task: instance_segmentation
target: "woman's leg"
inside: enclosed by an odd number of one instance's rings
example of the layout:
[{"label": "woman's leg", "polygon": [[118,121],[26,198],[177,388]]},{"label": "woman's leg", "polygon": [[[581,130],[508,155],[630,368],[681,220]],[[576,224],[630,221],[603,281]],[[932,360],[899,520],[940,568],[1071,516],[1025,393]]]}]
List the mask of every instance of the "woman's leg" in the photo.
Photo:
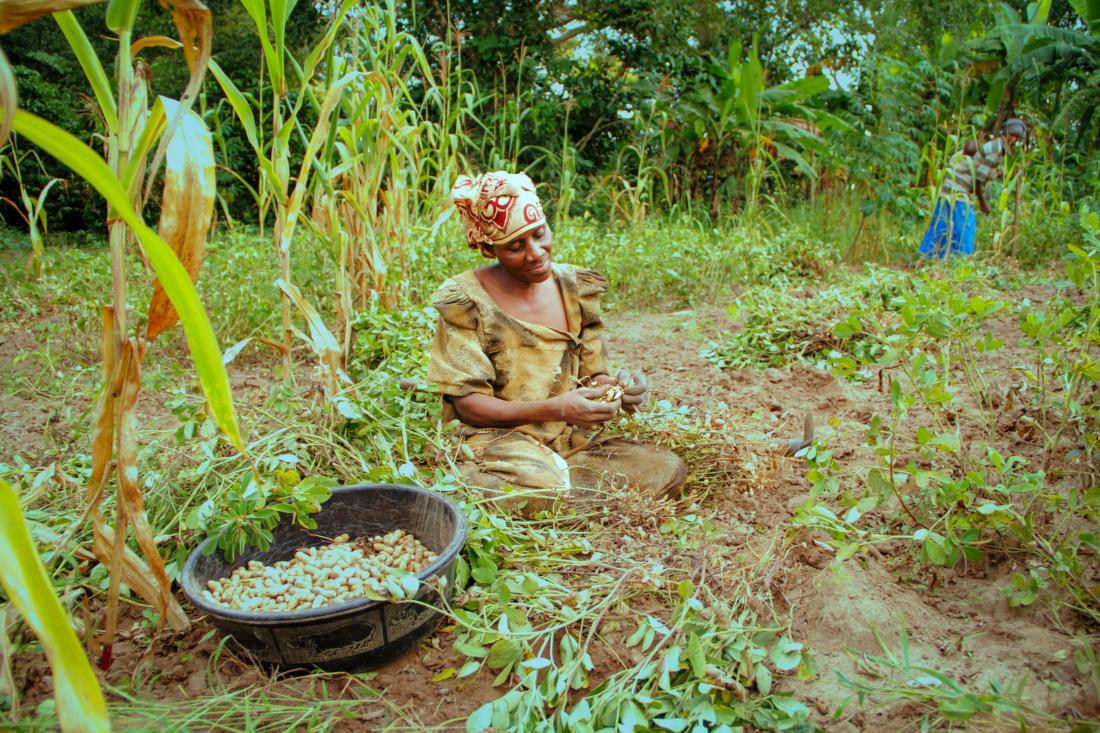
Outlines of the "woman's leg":
[{"label": "woman's leg", "polygon": [[536,512],[548,510],[557,502],[604,490],[621,490],[628,487],[652,497],[666,496],[678,498],[687,474],[685,463],[672,451],[619,438],[607,439],[564,460],[555,452],[526,435],[507,431],[494,431],[469,438],[467,443],[474,450],[475,460],[459,465],[460,474],[470,486],[481,489],[503,507],[530,516]]},{"label": "woman's leg", "polygon": [[920,244],[920,253],[928,258],[938,259],[944,257],[950,249],[951,209],[949,202],[942,198],[938,198],[935,204],[929,225]]},{"label": "woman's leg", "polygon": [[618,438],[613,438],[601,442],[592,448],[578,453],[568,459],[570,477],[575,490],[590,489],[621,489],[628,486],[644,494],[655,497],[666,496],[678,498],[687,475],[686,464],[673,451]]},{"label": "woman's leg", "polygon": [[524,434],[504,430],[482,433],[466,440],[475,453],[475,460],[458,465],[461,475],[470,486],[481,489],[501,506],[528,516],[551,508],[555,502],[565,499],[570,495],[570,479],[565,461],[551,450]]},{"label": "woman's leg", "polygon": [[957,232],[957,240],[955,247],[958,252],[968,255],[973,254],[975,246],[976,226],[976,215],[973,205],[967,202],[958,202],[955,215]]}]

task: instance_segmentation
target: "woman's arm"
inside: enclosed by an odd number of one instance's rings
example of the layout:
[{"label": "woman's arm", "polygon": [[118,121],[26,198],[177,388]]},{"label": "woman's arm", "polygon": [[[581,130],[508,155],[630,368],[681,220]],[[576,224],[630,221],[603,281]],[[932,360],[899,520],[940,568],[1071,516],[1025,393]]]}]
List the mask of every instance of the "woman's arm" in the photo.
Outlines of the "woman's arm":
[{"label": "woman's arm", "polygon": [[512,402],[481,393],[474,393],[451,399],[456,411],[462,422],[476,428],[511,428],[539,422],[565,422],[585,429],[597,426],[614,417],[618,412],[620,405],[619,401],[597,403],[596,399],[606,393],[609,387],[604,385],[599,387],[582,388],[544,400],[528,402]]},{"label": "woman's arm", "polygon": [[987,201],[983,182],[979,179],[975,179],[975,191],[978,201],[980,210],[984,214],[990,214],[991,209]]}]

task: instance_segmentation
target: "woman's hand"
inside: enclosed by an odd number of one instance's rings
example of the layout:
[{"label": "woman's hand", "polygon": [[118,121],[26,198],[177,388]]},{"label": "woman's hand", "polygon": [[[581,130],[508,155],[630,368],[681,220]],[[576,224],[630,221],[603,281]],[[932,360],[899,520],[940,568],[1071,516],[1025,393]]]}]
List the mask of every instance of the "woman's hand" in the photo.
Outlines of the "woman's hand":
[{"label": "woman's hand", "polygon": [[611,385],[580,388],[555,397],[551,401],[560,415],[560,419],[572,425],[585,429],[596,427],[617,416],[620,406],[619,400],[605,402],[597,401],[606,394]]},{"label": "woman's hand", "polygon": [[617,375],[618,383],[623,387],[623,395],[621,399],[622,407],[625,411],[632,413],[647,402],[649,398],[648,380],[644,373],[622,370]]}]

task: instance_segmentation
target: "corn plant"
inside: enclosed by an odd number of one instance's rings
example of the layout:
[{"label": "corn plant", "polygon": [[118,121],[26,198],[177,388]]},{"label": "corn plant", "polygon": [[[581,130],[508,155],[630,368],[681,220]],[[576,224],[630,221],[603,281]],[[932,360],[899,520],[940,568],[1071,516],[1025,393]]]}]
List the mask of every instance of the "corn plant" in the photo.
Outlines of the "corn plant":
[{"label": "corn plant", "polygon": [[[467,131],[477,126],[477,111],[493,97],[480,92],[477,79],[472,70],[463,67],[459,34],[454,33],[449,23],[445,37],[435,48],[437,79],[433,80],[428,70],[424,71],[422,80],[425,84],[420,107],[420,117],[434,119],[439,123],[422,129],[420,168],[420,193],[422,200],[437,207],[445,203],[451,186],[458,176],[470,170],[466,152],[477,147]],[[387,7],[387,14],[392,6],[391,2]],[[406,43],[416,42],[410,38]]]},{"label": "corn plant", "polygon": [[[82,647],[61,604],[54,594],[51,581],[39,557],[24,518],[19,500],[13,489],[0,478],[0,585],[24,619],[41,641],[54,678],[54,692],[62,729],[66,731],[110,731],[110,724],[102,692]],[[0,620],[6,624],[6,614],[0,614]]]},{"label": "corn plant", "polygon": [[[259,187],[275,203],[273,237],[280,268],[281,314],[282,332],[281,347],[284,375],[289,377],[291,364],[292,320],[291,315],[295,289],[291,272],[291,246],[310,187],[315,158],[328,137],[332,118],[344,90],[359,74],[353,71],[336,78],[332,71],[320,76],[324,91],[323,102],[318,102],[313,86],[324,61],[331,63],[333,43],[349,11],[355,4],[354,0],[344,0],[334,14],[324,35],[301,65],[287,53],[285,39],[287,23],[296,0],[241,0],[243,5],[255,23],[263,49],[265,66],[270,82],[271,137],[265,141],[257,122],[261,113],[215,62],[210,62],[210,68],[238,118],[260,165]],[[291,189],[291,137],[302,129],[303,105],[308,102],[316,108],[317,121],[309,137],[299,170]],[[339,380],[338,374],[329,372],[325,383],[331,390]],[[298,81],[296,93],[291,102],[290,79]],[[262,92],[258,103],[263,104]]]},{"label": "corn plant", "polygon": [[[181,41],[157,37],[135,40],[133,26],[141,0],[115,0],[107,6],[106,24],[120,39],[113,85],[75,16],[60,3],[23,3],[24,8],[36,7],[21,18],[25,21],[52,11],[87,77],[105,125],[106,162],[81,142],[46,121],[19,110],[6,119],[21,136],[45,150],[90,183],[107,200],[112,269],[112,304],[101,308],[102,387],[93,431],[92,464],[85,515],[93,521],[93,552],[111,571],[101,664],[110,664],[110,645],[117,623],[119,589],[123,582],[155,605],[160,623],[184,630],[190,623],[171,593],[171,585],[146,514],[138,477],[135,405],[141,390],[141,367],[149,342],[178,320],[182,323],[210,409],[228,438],[244,453],[227,377],[216,339],[193,286],[202,254],[213,206],[213,157],[209,136],[199,118],[190,109],[209,59],[211,32],[209,11],[196,0],[169,1]],[[182,48],[192,74],[180,102],[162,97],[149,106],[147,69],[136,55],[152,44]],[[135,238],[157,277],[145,331],[128,329],[126,307],[127,275],[125,254]],[[153,232],[138,213],[150,192],[153,173],[163,159],[166,165],[160,234]],[[112,528],[100,509],[112,473],[117,477],[116,517]],[[131,528],[145,560],[125,546]]]},{"label": "corn plant", "polygon": [[[420,179],[423,162],[430,157],[423,144],[428,137],[441,138],[436,126],[422,117],[408,86],[413,79],[431,91],[434,87],[430,68],[420,46],[413,38],[396,30],[396,10],[392,1],[381,7],[360,14],[349,27],[347,59],[363,70],[361,81],[348,89],[340,103],[342,124],[334,130],[324,165],[327,175],[318,178],[314,220],[339,264],[337,314],[342,350],[346,358],[354,338],[351,326],[357,312],[369,307],[372,297],[379,297],[386,308],[394,308],[409,285],[409,232],[420,211],[421,187],[433,185]],[[443,164],[433,163],[435,170],[454,165],[443,152]]]},{"label": "corn plant", "polygon": [[[659,109],[657,105],[652,105],[647,116],[638,125],[638,143],[622,145],[616,156],[614,171],[605,176],[601,184],[608,187],[613,212],[619,211],[621,215],[611,217],[614,222],[641,224],[653,206],[657,184],[661,184],[665,194],[665,204],[671,209],[671,200],[669,196],[672,186],[668,172],[658,164],[658,158],[651,153],[653,143],[659,141],[659,128],[668,118],[668,111]],[[562,187],[564,197],[566,186],[572,186],[571,180],[567,179],[563,170]],[[636,168],[628,176],[628,163],[632,160],[636,161]],[[563,142],[563,169],[566,150]]]},{"label": "corn plant", "polygon": [[47,230],[47,222],[45,203],[51,189],[58,183],[65,183],[62,179],[52,178],[42,188],[35,197],[31,197],[23,182],[21,164],[30,156],[38,157],[34,150],[19,153],[12,142],[10,154],[0,155],[0,164],[14,178],[19,189],[20,199],[18,203],[6,197],[3,198],[19,215],[27,226],[32,252],[27,264],[27,270],[40,275],[44,273],[44,247]]}]

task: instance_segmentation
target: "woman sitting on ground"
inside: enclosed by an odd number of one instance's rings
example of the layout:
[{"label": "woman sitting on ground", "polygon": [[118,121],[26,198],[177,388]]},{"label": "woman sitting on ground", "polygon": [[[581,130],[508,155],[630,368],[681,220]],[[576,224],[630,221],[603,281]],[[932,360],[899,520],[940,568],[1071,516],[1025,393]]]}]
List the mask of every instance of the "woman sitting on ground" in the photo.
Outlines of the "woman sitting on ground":
[{"label": "woman sitting on ground", "polygon": [[[608,282],[598,273],[570,265],[551,263],[552,235],[529,176],[495,171],[475,179],[460,177],[451,194],[465,227],[468,245],[497,262],[448,278],[433,296],[433,305],[439,311],[428,379],[444,394],[444,419],[461,421],[459,436],[472,451],[472,460],[459,467],[468,483],[499,496],[506,484],[517,490],[517,495],[500,500],[529,514],[588,489],[631,487],[649,496],[678,496],[687,472],[684,463],[673,452],[621,439],[599,439],[599,428],[623,409],[631,413],[648,399],[648,382],[642,373],[621,370],[616,378],[609,375],[602,333],[600,298]],[[620,399],[600,401],[614,384],[623,386]]]}]

